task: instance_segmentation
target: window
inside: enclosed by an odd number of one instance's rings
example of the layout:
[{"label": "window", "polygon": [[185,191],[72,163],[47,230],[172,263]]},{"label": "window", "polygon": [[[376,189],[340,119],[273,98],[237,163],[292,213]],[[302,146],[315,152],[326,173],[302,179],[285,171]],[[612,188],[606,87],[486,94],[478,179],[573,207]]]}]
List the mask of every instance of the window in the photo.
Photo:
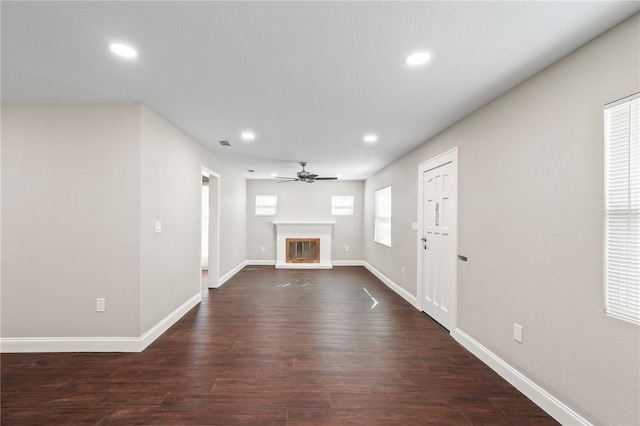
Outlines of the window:
[{"label": "window", "polygon": [[276,216],[277,212],[277,195],[256,195],[255,208],[255,216]]},{"label": "window", "polygon": [[337,196],[333,195],[332,198],[332,216],[350,216],[354,215],[354,195],[344,196]]},{"label": "window", "polygon": [[392,203],[391,186],[375,191],[375,210],[374,233],[374,240],[379,243],[391,247],[391,207]]},{"label": "window", "polygon": [[605,245],[604,284],[606,313],[615,317],[640,324],[640,136],[640,93],[636,95],[605,106]]}]

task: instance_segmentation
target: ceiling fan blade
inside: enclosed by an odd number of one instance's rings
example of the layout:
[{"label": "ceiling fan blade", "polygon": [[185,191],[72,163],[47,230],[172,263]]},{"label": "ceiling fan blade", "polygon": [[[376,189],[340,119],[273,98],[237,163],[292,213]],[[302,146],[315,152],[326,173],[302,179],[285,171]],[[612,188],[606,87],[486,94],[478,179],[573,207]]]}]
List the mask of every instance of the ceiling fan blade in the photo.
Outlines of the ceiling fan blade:
[{"label": "ceiling fan blade", "polygon": [[305,170],[306,162],[299,162],[303,169],[296,174],[297,176],[296,178],[292,177],[286,177],[276,176],[273,178],[280,179],[285,179],[277,183],[297,181],[309,183],[313,183],[317,180],[337,180],[337,177],[320,177],[316,174],[311,173]]}]

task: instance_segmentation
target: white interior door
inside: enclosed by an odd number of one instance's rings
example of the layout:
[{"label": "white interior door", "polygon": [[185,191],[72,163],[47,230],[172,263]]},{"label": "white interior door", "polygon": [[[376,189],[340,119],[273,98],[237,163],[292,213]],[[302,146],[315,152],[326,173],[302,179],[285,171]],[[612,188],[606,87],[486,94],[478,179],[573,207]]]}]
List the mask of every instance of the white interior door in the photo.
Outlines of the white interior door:
[{"label": "white interior door", "polygon": [[420,170],[421,207],[420,218],[419,264],[421,270],[418,275],[419,285],[420,309],[450,331],[456,327],[456,301],[457,279],[456,268],[457,246],[457,150],[456,150],[421,165]]}]

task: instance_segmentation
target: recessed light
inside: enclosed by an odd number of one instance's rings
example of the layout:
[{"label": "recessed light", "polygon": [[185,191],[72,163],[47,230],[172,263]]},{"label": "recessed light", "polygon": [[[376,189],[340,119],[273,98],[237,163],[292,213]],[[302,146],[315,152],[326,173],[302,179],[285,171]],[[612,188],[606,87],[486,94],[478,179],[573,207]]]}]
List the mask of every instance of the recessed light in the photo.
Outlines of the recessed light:
[{"label": "recessed light", "polygon": [[255,135],[253,132],[249,131],[245,131],[241,133],[241,136],[244,141],[245,140],[250,141],[255,139]]},{"label": "recessed light", "polygon": [[376,142],[378,139],[377,135],[373,134],[366,134],[363,139],[364,141],[369,143]]},{"label": "recessed light", "polygon": [[272,177],[276,177],[279,175],[276,173],[271,173],[270,176]]},{"label": "recessed light", "polygon": [[430,53],[424,52],[416,52],[405,57],[404,62],[405,64],[410,65],[421,65],[429,61],[431,57]]},{"label": "recessed light", "polygon": [[123,44],[119,44],[115,43],[109,46],[111,51],[116,54],[123,57],[129,58],[133,58],[138,56],[138,54],[136,50],[129,46]]}]

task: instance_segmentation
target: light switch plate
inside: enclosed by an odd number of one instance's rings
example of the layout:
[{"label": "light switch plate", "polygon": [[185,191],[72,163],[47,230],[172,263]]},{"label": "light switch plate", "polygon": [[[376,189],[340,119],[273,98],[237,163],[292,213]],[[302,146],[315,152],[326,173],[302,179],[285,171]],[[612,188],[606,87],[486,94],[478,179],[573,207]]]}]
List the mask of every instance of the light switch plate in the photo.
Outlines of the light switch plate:
[{"label": "light switch plate", "polygon": [[514,323],[513,328],[513,337],[517,342],[522,343],[523,334],[523,330],[522,326],[516,323]]},{"label": "light switch plate", "polygon": [[97,298],[96,301],[96,312],[105,312],[106,310],[106,299],[102,298]]},{"label": "light switch plate", "polygon": [[155,233],[160,233],[162,230],[162,226],[161,221],[157,220],[156,220],[154,224]]}]

